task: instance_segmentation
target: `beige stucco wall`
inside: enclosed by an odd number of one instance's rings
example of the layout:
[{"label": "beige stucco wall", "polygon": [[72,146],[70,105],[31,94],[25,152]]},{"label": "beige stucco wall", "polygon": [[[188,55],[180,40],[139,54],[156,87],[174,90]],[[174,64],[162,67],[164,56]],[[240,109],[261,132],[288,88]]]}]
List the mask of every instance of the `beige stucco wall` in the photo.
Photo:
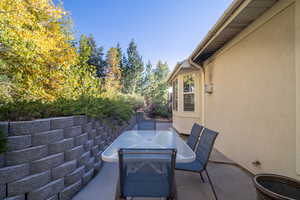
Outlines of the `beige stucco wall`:
[{"label": "beige stucco wall", "polygon": [[[173,126],[178,132],[186,134],[190,134],[190,131],[194,123],[198,123],[200,124],[202,123],[201,118],[201,99],[202,95],[201,92],[202,88],[201,79],[201,74],[199,69],[198,71],[184,72],[179,72],[175,78],[174,79],[178,78],[178,111],[173,111]],[[183,108],[183,76],[188,74],[195,74],[194,79],[195,77],[195,110],[194,112],[188,111],[184,111]]]},{"label": "beige stucco wall", "polygon": [[297,173],[300,174],[300,1],[296,1],[295,14],[295,56],[296,76],[296,96],[297,94],[296,101],[296,130],[297,138],[296,142],[297,146],[297,152],[296,156],[297,164]]},{"label": "beige stucco wall", "polygon": [[[212,82],[214,86],[214,93],[205,96],[205,121],[206,127],[219,131],[219,136],[216,142],[216,148],[241,165],[254,173],[263,172],[269,172],[281,174],[300,179],[296,174],[296,114],[295,39],[295,5],[286,3],[291,1],[281,1],[268,11],[242,33],[232,41],[215,56],[205,64],[207,82]],[[258,160],[263,164],[259,167],[255,167],[252,162]]]}]

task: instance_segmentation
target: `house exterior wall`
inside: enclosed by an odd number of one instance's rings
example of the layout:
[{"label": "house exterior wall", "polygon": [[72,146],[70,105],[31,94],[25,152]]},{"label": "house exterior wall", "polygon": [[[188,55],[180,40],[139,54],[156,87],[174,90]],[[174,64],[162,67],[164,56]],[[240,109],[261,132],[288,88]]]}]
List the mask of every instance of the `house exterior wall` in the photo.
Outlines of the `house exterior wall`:
[{"label": "house exterior wall", "polygon": [[[281,174],[300,179],[296,172],[296,113],[299,117],[299,103],[296,111],[295,40],[295,3],[291,1],[280,1],[257,20],[204,64],[205,70],[205,82],[213,84],[214,88],[213,94],[205,96],[205,126],[220,132],[219,137],[216,142],[216,148],[233,160],[253,173],[268,172]],[[253,161],[258,161],[262,164],[258,166],[252,165]],[[299,78],[299,68],[296,74]],[[298,45],[300,39],[297,37]],[[299,125],[297,129],[299,133]]]},{"label": "house exterior wall", "polygon": [[[201,93],[202,88],[201,79],[201,75],[200,71],[191,71],[189,72],[179,72],[174,79],[178,78],[178,111],[173,111],[173,127],[179,132],[185,134],[189,134],[193,124],[196,123],[202,124],[201,117]],[[183,76],[189,74],[195,74],[195,110],[194,112],[190,111],[184,111],[183,108]]]},{"label": "house exterior wall", "polygon": [[295,10],[295,56],[296,76],[296,123],[296,136],[297,134],[296,141],[297,148],[296,153],[297,169],[297,173],[300,174],[300,1],[296,1]]}]

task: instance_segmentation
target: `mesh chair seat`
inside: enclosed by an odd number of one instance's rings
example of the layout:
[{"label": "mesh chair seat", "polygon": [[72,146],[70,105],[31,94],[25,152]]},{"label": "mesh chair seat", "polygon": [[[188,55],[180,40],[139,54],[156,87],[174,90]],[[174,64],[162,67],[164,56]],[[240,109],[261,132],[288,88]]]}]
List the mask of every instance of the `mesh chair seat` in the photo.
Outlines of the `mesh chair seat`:
[{"label": "mesh chair seat", "polygon": [[199,143],[197,147],[195,152],[196,154],[196,160],[190,163],[182,164],[176,164],[176,169],[181,170],[197,172],[199,172],[202,180],[204,183],[204,179],[201,173],[203,171],[205,171],[215,197],[217,200],[217,196],[211,180],[208,173],[206,168],[208,163],[211,152],[212,151],[215,140],[218,134],[219,133],[206,128],[205,127],[200,137]]},{"label": "mesh chair seat", "polygon": [[138,128],[138,130],[156,130],[156,124],[154,120],[146,120],[138,122],[137,126]]},{"label": "mesh chair seat", "polygon": [[134,175],[124,181],[123,196],[144,197],[146,196],[149,197],[167,197],[169,194],[169,181],[167,176],[152,175],[149,174],[145,179],[145,175],[136,174]]},{"label": "mesh chair seat", "polygon": [[180,170],[191,171],[202,171],[204,170],[204,166],[201,162],[196,159],[195,161],[188,163],[177,163],[176,165],[176,169]]},{"label": "mesh chair seat", "polygon": [[203,129],[203,126],[199,125],[200,124],[195,123],[192,128],[190,136],[188,138],[187,143],[189,147],[193,150],[194,150],[196,146],[200,135]]},{"label": "mesh chair seat", "polygon": [[120,189],[121,197],[171,197],[172,195],[174,184],[174,173],[176,153],[177,152],[173,149],[119,149],[120,185]]}]

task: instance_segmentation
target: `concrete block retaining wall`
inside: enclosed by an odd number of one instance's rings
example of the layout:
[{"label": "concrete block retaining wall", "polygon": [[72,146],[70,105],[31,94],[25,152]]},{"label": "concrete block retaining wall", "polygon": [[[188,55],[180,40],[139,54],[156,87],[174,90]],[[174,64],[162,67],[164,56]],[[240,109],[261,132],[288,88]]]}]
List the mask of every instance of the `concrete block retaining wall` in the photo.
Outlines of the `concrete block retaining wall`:
[{"label": "concrete block retaining wall", "polygon": [[110,125],[85,116],[73,116],[71,117],[65,117],[51,118],[31,121],[13,122],[0,122],[0,128],[8,135],[8,151],[0,156],[0,200],[69,200],[98,173],[101,168],[101,154],[104,149],[113,142],[114,139],[120,135],[122,131],[131,129],[135,123],[135,116],[127,124],[119,125],[116,122],[110,121]]}]

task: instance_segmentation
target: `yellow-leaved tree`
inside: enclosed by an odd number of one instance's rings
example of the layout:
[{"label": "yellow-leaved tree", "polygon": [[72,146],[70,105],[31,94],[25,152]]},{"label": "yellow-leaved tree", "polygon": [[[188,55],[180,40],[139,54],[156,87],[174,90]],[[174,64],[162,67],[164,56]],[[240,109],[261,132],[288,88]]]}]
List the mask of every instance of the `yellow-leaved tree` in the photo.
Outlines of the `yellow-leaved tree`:
[{"label": "yellow-leaved tree", "polygon": [[49,100],[53,100],[63,92],[64,85],[68,79],[68,71],[70,67],[76,65],[78,58],[76,51],[71,42],[73,36],[67,33],[64,29],[66,21],[67,13],[61,8],[57,6],[50,0],[0,0],[0,76],[8,78],[15,89],[15,98],[40,99]]}]

